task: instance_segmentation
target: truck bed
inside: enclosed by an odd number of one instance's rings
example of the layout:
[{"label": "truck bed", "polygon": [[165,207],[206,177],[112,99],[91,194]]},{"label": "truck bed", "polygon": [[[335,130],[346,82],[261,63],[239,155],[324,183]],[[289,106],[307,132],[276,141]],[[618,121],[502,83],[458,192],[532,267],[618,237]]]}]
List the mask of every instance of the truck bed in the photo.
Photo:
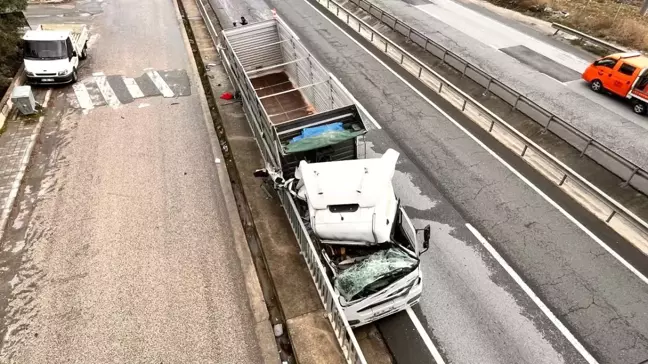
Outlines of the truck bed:
[{"label": "truck bed", "polygon": [[[251,79],[252,84],[257,94],[261,99],[263,105],[266,110],[273,125],[276,125],[311,114],[315,112],[314,108],[306,101],[300,91],[296,90],[294,86],[285,72],[279,72],[265,75]],[[277,94],[281,94],[265,98],[267,96]]]},{"label": "truck bed", "polygon": [[88,39],[80,39],[83,37],[87,37],[87,25],[83,24],[66,23],[62,24],[41,24],[39,27],[40,30],[49,31],[70,31],[71,33],[70,37],[77,46],[81,47],[83,42],[84,42]]}]

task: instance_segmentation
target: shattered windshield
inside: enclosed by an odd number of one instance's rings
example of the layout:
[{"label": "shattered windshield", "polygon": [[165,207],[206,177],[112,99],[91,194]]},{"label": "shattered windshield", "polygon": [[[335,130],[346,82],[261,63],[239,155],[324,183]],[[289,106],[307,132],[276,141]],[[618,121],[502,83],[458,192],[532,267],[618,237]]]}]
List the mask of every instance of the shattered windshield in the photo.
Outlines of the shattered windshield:
[{"label": "shattered windshield", "polygon": [[24,45],[24,57],[28,59],[37,59],[41,60],[52,59],[63,59],[67,58],[67,50],[65,41],[61,40],[62,41],[26,41]]},{"label": "shattered windshield", "polygon": [[364,260],[341,272],[337,277],[335,281],[335,286],[339,293],[347,301],[352,301],[362,297],[366,297],[381,290],[414,270],[418,266],[419,260],[412,257],[400,249],[395,248],[392,248],[371,254]]}]

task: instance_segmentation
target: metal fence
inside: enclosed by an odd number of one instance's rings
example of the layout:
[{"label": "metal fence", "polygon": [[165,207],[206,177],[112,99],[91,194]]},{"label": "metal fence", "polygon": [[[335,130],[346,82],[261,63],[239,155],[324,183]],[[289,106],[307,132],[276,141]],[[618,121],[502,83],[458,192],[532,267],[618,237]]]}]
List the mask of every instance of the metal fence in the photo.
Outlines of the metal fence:
[{"label": "metal fence", "polygon": [[331,0],[316,0],[338,18],[347,24],[382,52],[386,54],[423,83],[453,105],[478,125],[520,156],[523,160],[541,173],[556,185],[620,234],[630,241],[646,247],[644,251],[648,255],[648,224],[579,175],[475,100],[383,35],[376,31],[370,26],[341,5]]},{"label": "metal fence", "polygon": [[[493,77],[475,65],[465,60],[457,54],[431,39],[419,31],[409,26],[394,16],[377,7],[367,0],[346,0],[367,12],[382,23],[441,60],[445,64],[462,73],[462,77],[466,77],[474,81],[512,106],[513,110],[519,111],[542,126],[545,131],[550,131],[580,151],[582,156],[586,155],[622,179],[625,186],[630,185],[648,195],[648,172],[643,168],[623,157],[584,132],[571,125],[556,115],[542,107],[519,92]],[[325,1],[315,0],[321,3],[325,5]]]},{"label": "metal fence", "polygon": [[[343,310],[339,303],[338,298],[319,259],[318,253],[302,221],[295,204],[289,192],[283,189],[278,191],[278,195],[285,210],[303,256],[335,334],[347,362],[351,364],[368,364],[345,315]],[[207,9],[201,0],[196,0],[198,7],[210,33],[213,41],[218,50],[229,79],[237,90],[241,90],[241,86],[224,49],[218,45],[219,33],[209,17]],[[259,127],[259,121],[255,122],[257,114],[250,107],[250,103],[244,103],[245,116],[252,130],[264,160],[267,164],[273,158],[270,147],[262,137],[262,133]]]}]

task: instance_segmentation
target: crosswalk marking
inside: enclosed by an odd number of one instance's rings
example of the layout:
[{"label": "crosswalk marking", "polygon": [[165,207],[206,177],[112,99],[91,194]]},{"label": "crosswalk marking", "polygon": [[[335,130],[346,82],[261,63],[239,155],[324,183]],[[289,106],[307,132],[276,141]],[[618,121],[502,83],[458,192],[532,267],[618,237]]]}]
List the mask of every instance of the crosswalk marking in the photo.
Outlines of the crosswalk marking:
[{"label": "crosswalk marking", "polygon": [[139,99],[160,96],[167,98],[191,96],[191,84],[187,72],[181,69],[165,70],[155,70],[147,67],[140,77],[135,78],[121,75],[107,75],[103,72],[94,72],[91,77],[86,78],[72,85],[72,90],[67,94],[70,99],[69,104],[72,108],[81,109],[85,115],[91,110],[107,105],[115,109]]},{"label": "crosswalk marking", "polygon": [[81,108],[85,110],[90,110],[94,108],[93,102],[87,89],[84,83],[78,82],[73,85],[74,92]]},{"label": "crosswalk marking", "polygon": [[144,95],[134,79],[132,78],[123,76],[123,81],[132,97],[135,99],[144,97]]},{"label": "crosswalk marking", "polygon": [[146,72],[149,77],[165,98],[175,97],[173,92],[166,82],[160,75],[157,71],[150,69],[146,70]]},{"label": "crosswalk marking", "polygon": [[102,72],[98,72],[93,74],[96,84],[107,103],[107,104],[113,108],[118,108],[121,104],[108,82],[104,73]]}]

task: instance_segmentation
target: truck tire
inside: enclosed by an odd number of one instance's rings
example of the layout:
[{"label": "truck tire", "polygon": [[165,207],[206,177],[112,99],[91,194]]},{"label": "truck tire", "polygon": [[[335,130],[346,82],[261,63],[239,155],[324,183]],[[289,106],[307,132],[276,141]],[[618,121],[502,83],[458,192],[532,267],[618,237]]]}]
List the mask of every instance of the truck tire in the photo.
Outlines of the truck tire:
[{"label": "truck tire", "polygon": [[601,81],[597,79],[594,79],[590,84],[590,86],[591,90],[596,91],[594,92],[601,93],[603,90],[603,85]]},{"label": "truck tire", "polygon": [[70,82],[75,83],[76,83],[78,79],[77,69],[75,67],[72,72],[72,81]]},{"label": "truck tire", "polygon": [[633,100],[633,111],[637,114],[642,115],[646,114],[647,108],[647,106],[645,102],[638,100]]}]

